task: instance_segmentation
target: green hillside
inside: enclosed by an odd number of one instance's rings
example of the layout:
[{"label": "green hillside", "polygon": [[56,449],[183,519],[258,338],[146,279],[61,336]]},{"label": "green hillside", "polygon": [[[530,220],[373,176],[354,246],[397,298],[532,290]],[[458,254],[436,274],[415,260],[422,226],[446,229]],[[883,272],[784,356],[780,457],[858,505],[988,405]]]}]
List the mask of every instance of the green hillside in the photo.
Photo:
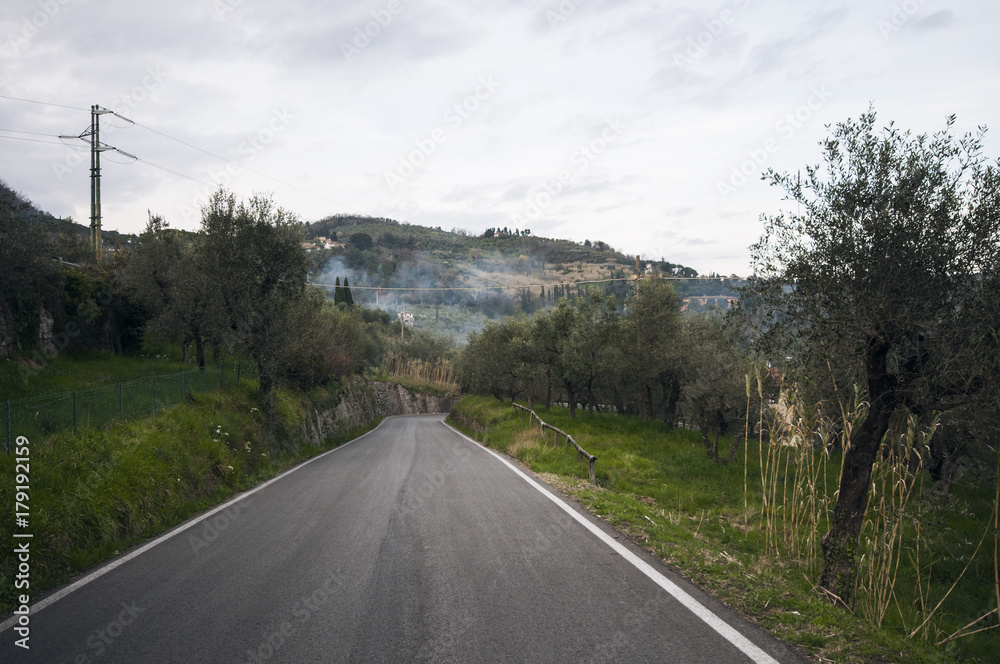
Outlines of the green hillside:
[{"label": "green hillside", "polygon": [[[356,303],[384,309],[395,316],[402,312],[412,313],[415,326],[463,343],[469,332],[480,329],[488,319],[523,312],[529,314],[541,308],[554,305],[560,297],[578,297],[585,288],[596,288],[625,300],[636,270],[636,257],[624,255],[601,240],[578,242],[534,236],[529,231],[492,229],[477,237],[459,229],[449,231],[397,222],[391,219],[340,215],[305,224],[306,235],[319,266],[312,281],[331,286],[347,277]],[[727,305],[726,298],[708,299],[714,296],[734,296],[738,280],[701,277],[695,269],[665,261],[642,261],[639,271],[673,279],[676,290],[688,300],[688,311]]]},{"label": "green hillside", "polygon": [[[303,224],[304,240],[315,247],[309,249],[313,262],[312,283],[328,286],[331,299],[337,279],[349,281],[355,302],[364,306],[383,309],[393,316],[409,313],[414,327],[450,339],[462,346],[470,332],[478,330],[490,319],[523,312],[527,314],[555,304],[561,297],[576,298],[587,288],[597,288],[624,301],[631,288],[636,269],[636,257],[623,254],[599,239],[578,242],[534,236],[527,229],[490,229],[483,235],[472,235],[461,229],[446,230],[373,217],[337,215]],[[93,262],[89,247],[89,226],[59,218],[37,208],[24,196],[0,181],[0,206],[20,218],[31,222],[52,236],[54,257],[78,265]],[[676,290],[686,299],[686,310],[692,312],[715,306],[728,308],[727,297],[735,297],[739,280],[704,278],[695,269],[666,261],[642,261],[639,271],[673,279]],[[106,254],[136,246],[137,236],[104,228]]]}]

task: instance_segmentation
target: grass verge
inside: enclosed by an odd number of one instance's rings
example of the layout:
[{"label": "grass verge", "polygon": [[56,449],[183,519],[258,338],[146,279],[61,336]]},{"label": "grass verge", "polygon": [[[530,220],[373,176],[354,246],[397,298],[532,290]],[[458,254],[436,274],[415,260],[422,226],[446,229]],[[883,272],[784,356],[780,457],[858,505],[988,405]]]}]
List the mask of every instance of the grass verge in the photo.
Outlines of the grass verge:
[{"label": "grass verge", "polygon": [[[707,457],[698,432],[667,429],[662,423],[609,414],[570,419],[565,409],[537,410],[545,421],[572,434],[584,449],[597,456],[595,487],[587,479],[587,465],[562,443],[554,448],[551,433],[545,441],[518,418],[509,404],[489,397],[465,397],[453,408],[448,421],[483,443],[513,457],[674,568],[782,640],[793,645],[813,661],[852,664],[864,662],[997,662],[997,630],[936,647],[924,640],[907,638],[908,628],[888,617],[880,628],[827,601],[814,588],[819,569],[805,561],[775,554],[767,549],[761,526],[762,491],[755,442],[747,459],[747,505],[744,501],[744,468],[742,447],[736,464],[714,464]],[[952,550],[952,563],[939,551],[934,576],[945,590],[961,570],[959,549],[978,528],[977,541],[982,533],[985,509],[970,509],[977,501],[956,491],[949,508],[941,508],[944,531],[935,537]],[[956,592],[970,600],[983,585],[992,590],[993,561],[984,561]],[[973,615],[980,607],[967,607],[960,598],[942,619],[959,627],[965,624],[963,611]],[[909,589],[899,588],[900,603],[913,602]],[[836,483],[839,461],[830,465],[828,481]]]},{"label": "grass verge", "polygon": [[[65,431],[43,440],[30,440],[30,494],[31,570],[29,590],[15,590],[14,578],[16,561],[11,547],[5,546],[0,553],[0,615],[14,609],[15,593],[28,593],[33,599],[107,559],[307,459],[355,437],[377,425],[380,420],[317,445],[297,443],[309,407],[333,406],[339,394],[321,389],[304,396],[278,391],[275,406],[267,417],[261,412],[254,383],[245,382],[240,388],[192,395],[184,403],[161,412],[157,418],[146,418],[98,430]],[[0,503],[14,506],[15,455],[0,454]],[[0,540],[11,543],[13,522],[6,518],[0,528]]]}]

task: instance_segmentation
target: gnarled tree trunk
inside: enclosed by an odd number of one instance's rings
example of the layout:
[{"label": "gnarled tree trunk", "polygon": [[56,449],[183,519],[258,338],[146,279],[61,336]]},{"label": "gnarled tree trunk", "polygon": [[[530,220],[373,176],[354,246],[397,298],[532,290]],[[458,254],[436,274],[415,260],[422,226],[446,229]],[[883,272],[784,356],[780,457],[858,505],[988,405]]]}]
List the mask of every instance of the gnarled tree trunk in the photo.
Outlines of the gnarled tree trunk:
[{"label": "gnarled tree trunk", "polygon": [[888,430],[892,414],[901,401],[897,383],[887,370],[888,343],[870,345],[866,360],[870,405],[869,413],[860,427],[852,434],[849,447],[845,452],[839,493],[830,530],[823,536],[824,566],[819,585],[850,606],[852,602],[853,582],[857,564],[857,549],[867,507],[873,465],[878,455],[882,440]]}]

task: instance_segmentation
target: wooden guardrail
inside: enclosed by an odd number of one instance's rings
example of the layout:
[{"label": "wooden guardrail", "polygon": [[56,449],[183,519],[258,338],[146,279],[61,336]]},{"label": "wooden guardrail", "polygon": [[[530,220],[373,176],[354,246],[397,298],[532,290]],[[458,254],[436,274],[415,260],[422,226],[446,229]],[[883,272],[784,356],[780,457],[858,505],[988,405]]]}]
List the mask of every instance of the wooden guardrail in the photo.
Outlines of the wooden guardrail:
[{"label": "wooden guardrail", "polygon": [[554,446],[558,446],[558,436],[562,435],[566,440],[567,447],[571,445],[577,449],[579,458],[582,459],[586,458],[588,462],[589,477],[591,482],[596,484],[595,475],[595,464],[597,457],[588,453],[575,441],[571,435],[544,422],[532,409],[513,403],[514,411],[519,413],[522,423],[527,415],[529,425],[533,426],[533,420],[538,422],[540,436],[541,434],[544,440],[546,428],[554,433],[553,440]]}]

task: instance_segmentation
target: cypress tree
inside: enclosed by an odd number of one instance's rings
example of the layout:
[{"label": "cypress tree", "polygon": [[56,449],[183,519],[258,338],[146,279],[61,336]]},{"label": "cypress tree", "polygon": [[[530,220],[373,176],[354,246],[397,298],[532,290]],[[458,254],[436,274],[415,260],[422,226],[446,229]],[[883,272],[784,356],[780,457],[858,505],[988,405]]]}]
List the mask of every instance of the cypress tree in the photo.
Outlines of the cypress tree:
[{"label": "cypress tree", "polygon": [[349,305],[353,305],[354,303],[353,296],[349,286],[348,277],[345,276],[342,289],[342,295],[343,301]]},{"label": "cypress tree", "polygon": [[342,288],[340,282],[339,275],[335,281],[334,300],[334,304],[338,304],[344,301]]}]

